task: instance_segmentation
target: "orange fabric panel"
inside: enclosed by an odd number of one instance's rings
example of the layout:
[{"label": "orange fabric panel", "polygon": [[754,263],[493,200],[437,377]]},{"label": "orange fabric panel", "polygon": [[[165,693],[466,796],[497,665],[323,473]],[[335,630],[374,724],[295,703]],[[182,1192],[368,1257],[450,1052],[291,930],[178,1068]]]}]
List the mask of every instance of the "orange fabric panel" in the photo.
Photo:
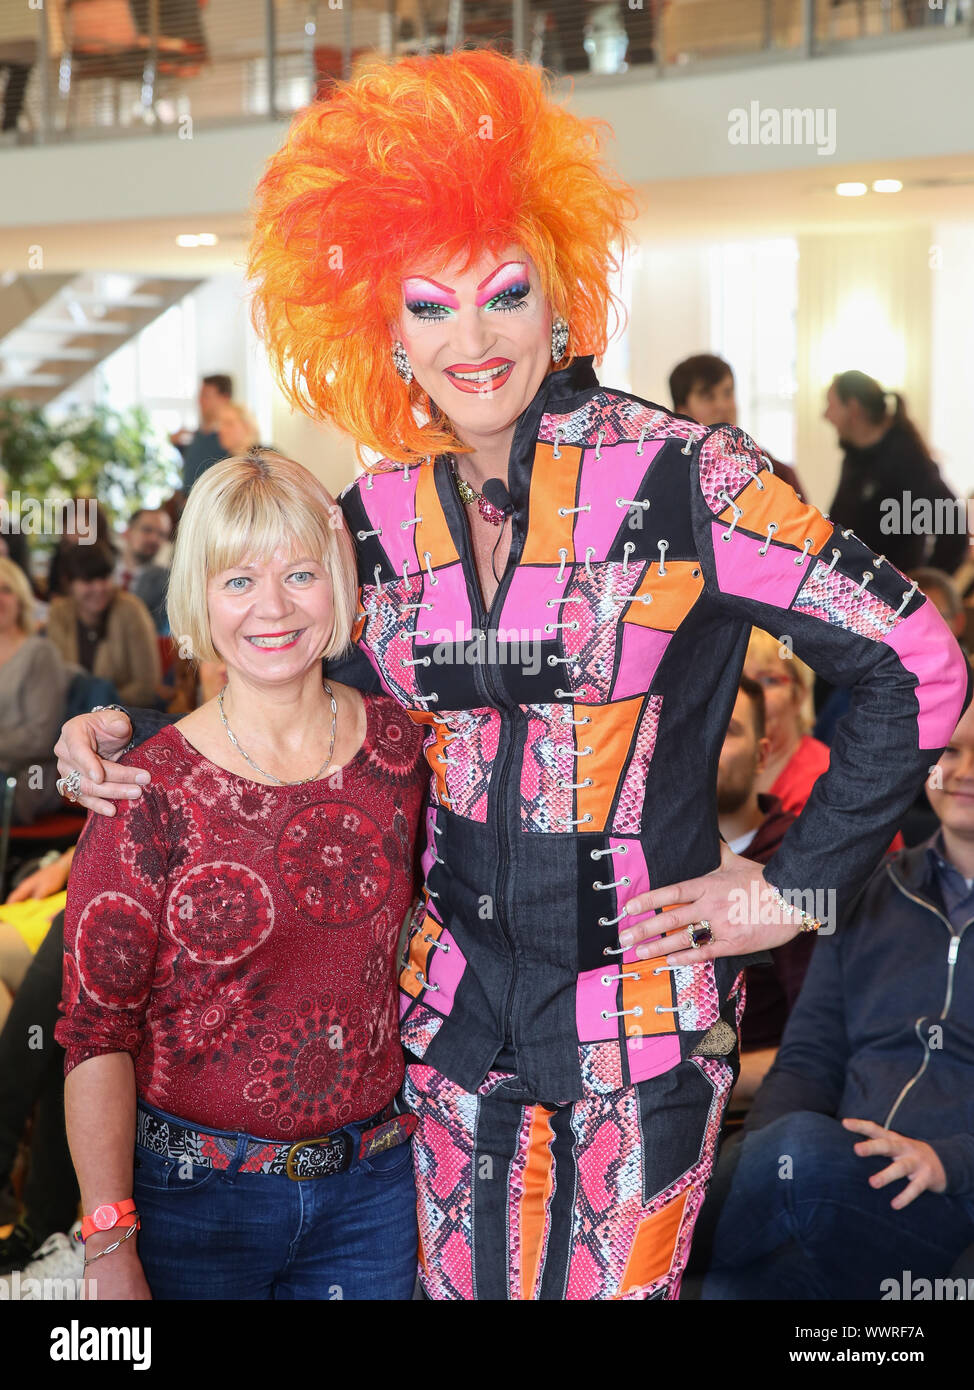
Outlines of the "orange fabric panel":
[{"label": "orange fabric panel", "polygon": [[450,807],[450,799],[445,778],[446,765],[437,761],[438,756],[448,756],[449,744],[444,740],[449,731],[448,727],[438,724],[434,724],[430,716],[429,722],[435,733],[435,741],[431,742],[425,749],[425,757],[435,779],[436,792],[441,804]]},{"label": "orange fabric panel", "polygon": [[459,558],[435,486],[434,471],[432,465],[420,465],[416,491],[416,515],[424,518],[413,527],[418,566],[424,567],[424,551],[430,551],[432,568],[440,567],[457,562]]},{"label": "orange fabric panel", "polygon": [[622,982],[622,1010],[628,1010],[638,1006],[643,1010],[641,1016],[630,1016],[625,1019],[627,1037],[632,1038],[676,1032],[676,1014],[668,1012],[658,1014],[654,1011],[657,1005],[667,1008],[673,1008],[672,972],[666,969],[657,975],[653,974],[654,967],[665,964],[665,952],[660,956],[621,965],[620,972],[626,977]]},{"label": "orange fabric panel", "polygon": [[423,939],[427,934],[438,940],[443,928],[430,914],[425,913],[420,928],[412,935],[407,961],[399,976],[399,987],[413,998],[418,997],[424,990],[424,983],[417,978],[421,972],[425,981],[428,977],[428,964],[429,956],[435,948]]},{"label": "orange fabric panel", "polygon": [[[759,535],[765,534],[769,522],[777,522],[777,529],[772,536],[773,542],[782,542],[802,548],[806,539],[812,539],[810,554],[817,555],[831,538],[833,531],[832,524],[815,509],[799,501],[792,488],[776,475],[762,472],[759,480],[765,485],[760,489],[756,480],[751,482],[734,501],[744,514],[739,521],[739,526]],[[729,524],[733,516],[733,508],[725,507],[719,518]]]},{"label": "orange fabric panel", "polygon": [[627,1292],[655,1282],[664,1277],[671,1267],[688,1197],[692,1189],[688,1188],[656,1212],[644,1218],[638,1226],[616,1298],[621,1297]]},{"label": "orange fabric panel", "polygon": [[418,1248],[418,1263],[425,1274],[427,1271],[427,1262],[422,1237],[421,1223],[419,1219],[418,1202],[417,1203],[417,1220],[418,1228],[417,1232]]},{"label": "orange fabric panel", "polygon": [[538,443],[535,451],[529,502],[529,527],[521,560],[521,564],[560,563],[559,548],[566,548],[568,563],[574,561],[573,530],[576,514],[572,512],[562,518],[558,514],[558,507],[571,508],[575,506],[578,477],[583,451],[577,446],[559,445],[560,458],[553,458],[553,445]]},{"label": "orange fabric panel", "polygon": [[520,1205],[521,1298],[525,1300],[533,1299],[537,1282],[539,1264],[544,1238],[548,1206],[553,1188],[553,1156],[551,1150],[554,1134],[549,1117],[554,1113],[538,1105],[532,1107]]},{"label": "orange fabric panel", "polygon": [[664,631],[675,632],[697,600],[704,587],[704,578],[698,561],[667,561],[664,574],[660,575],[658,561],[652,561],[638,588],[634,591],[636,595],[650,594],[653,601],[649,605],[635,602],[624,605],[622,621]]},{"label": "orange fabric panel", "polygon": [[605,830],[622,771],[631,746],[635,729],[643,703],[643,697],[639,696],[603,705],[573,705],[573,718],[591,717],[591,724],[575,728],[576,749],[592,746],[594,753],[574,760],[577,774],[570,780],[580,782],[592,776],[594,786],[587,788],[579,788],[576,793],[578,818],[589,812],[594,818],[585,828],[588,832]]}]

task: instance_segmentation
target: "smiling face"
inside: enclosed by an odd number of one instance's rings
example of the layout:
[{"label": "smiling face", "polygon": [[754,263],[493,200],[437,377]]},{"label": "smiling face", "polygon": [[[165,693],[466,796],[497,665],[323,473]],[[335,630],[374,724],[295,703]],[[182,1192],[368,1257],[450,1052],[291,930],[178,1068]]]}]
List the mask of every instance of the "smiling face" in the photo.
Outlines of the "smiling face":
[{"label": "smiling face", "polygon": [[551,314],[534,264],[519,247],[511,246],[499,255],[486,255],[461,274],[458,261],[442,267],[415,267],[402,282],[403,308],[394,333],[402,341],[417,381],[450,420],[461,439],[474,446],[513,427],[540,387],[551,363]]},{"label": "smiling face", "polygon": [[207,582],[207,606],[212,643],[230,672],[241,674],[249,683],[282,685],[299,677],[319,661],[331,634],[334,621],[331,579],[322,561],[285,555],[279,551],[268,561],[249,560],[213,575]]},{"label": "smiling face", "polygon": [[932,808],[945,828],[969,843],[974,841],[974,704],[972,704],[957,725],[950,743],[942,755],[935,769],[939,776],[929,775],[926,784],[926,792]]}]

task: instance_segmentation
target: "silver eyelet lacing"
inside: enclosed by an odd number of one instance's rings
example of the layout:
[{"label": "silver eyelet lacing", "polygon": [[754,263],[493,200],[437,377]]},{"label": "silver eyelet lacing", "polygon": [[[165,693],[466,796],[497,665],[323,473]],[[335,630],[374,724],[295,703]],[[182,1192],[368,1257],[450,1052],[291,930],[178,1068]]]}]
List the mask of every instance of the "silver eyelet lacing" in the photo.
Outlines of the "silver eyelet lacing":
[{"label": "silver eyelet lacing", "polygon": [[763,546],[758,549],[757,554],[762,557],[767,554],[772,535],[778,528],[778,524],[772,521],[768,523],[766,530],[767,534]]}]

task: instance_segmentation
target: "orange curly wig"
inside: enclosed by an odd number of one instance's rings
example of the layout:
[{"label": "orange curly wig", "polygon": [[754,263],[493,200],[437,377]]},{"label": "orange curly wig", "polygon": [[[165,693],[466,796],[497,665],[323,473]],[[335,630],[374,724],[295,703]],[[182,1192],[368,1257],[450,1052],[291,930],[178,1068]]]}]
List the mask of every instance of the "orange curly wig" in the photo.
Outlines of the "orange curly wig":
[{"label": "orange curly wig", "polygon": [[327,97],[298,113],[282,148],[271,158],[257,187],[247,273],[253,286],[252,319],[289,403],[350,433],[357,442],[401,463],[415,463],[448,450],[470,451],[415,379],[408,388],[394,369],[389,328],[402,312],[402,275],[460,260],[464,271],[481,255],[519,244],[535,262],[547,301],[571,326],[565,367],[574,356],[605,354],[609,308],[621,319],[608,280],[626,243],[626,223],[638,212],[631,188],[605,167],[600,146],[605,120],[577,118],[552,99],[546,73],[527,63],[484,49],[395,60],[372,58]]}]

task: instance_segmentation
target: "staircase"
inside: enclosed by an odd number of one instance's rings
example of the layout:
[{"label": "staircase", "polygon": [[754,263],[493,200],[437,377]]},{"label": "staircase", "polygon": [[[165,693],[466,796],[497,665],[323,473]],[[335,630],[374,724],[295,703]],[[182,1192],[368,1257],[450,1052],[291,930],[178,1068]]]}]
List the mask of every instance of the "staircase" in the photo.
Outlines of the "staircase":
[{"label": "staircase", "polygon": [[95,272],[74,274],[8,274],[0,278],[0,398],[13,398],[39,406],[48,405],[201,283],[201,278],[146,277],[133,274]]}]

